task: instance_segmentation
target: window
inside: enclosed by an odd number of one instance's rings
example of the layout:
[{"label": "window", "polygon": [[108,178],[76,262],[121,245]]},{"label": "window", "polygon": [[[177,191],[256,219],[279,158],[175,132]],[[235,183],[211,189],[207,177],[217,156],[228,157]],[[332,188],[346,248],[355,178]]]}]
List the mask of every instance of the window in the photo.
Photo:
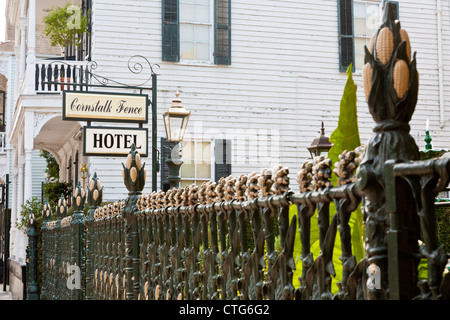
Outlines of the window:
[{"label": "window", "polygon": [[[376,30],[381,19],[380,18],[381,11],[380,7],[384,7],[386,0],[368,0],[364,1],[360,0],[338,0],[339,41],[339,68],[341,72],[345,72],[350,63],[353,63],[353,71],[358,70],[362,70],[364,63],[364,57],[365,53],[364,46],[369,44],[371,37]],[[397,20],[399,15],[399,6],[397,1],[391,1],[394,5],[396,10]]]},{"label": "window", "polygon": [[190,141],[185,144],[182,151],[182,155],[183,163],[180,169],[180,187],[184,187],[188,185],[195,184],[199,186],[204,182],[212,179],[211,152],[211,142],[197,141]]},{"label": "window", "polygon": [[180,12],[180,60],[187,60],[208,61],[212,60],[211,40],[212,28],[212,24],[210,0],[179,0]]},{"label": "window", "polygon": [[67,182],[71,183],[73,182],[72,177],[72,157],[70,156],[68,160],[68,164],[67,169],[66,167],[68,173],[67,175],[68,179],[67,177]]},{"label": "window", "polygon": [[378,26],[380,18],[380,8],[378,3],[358,1],[354,1],[354,15],[353,19],[354,29],[355,65],[355,70],[362,70],[363,66],[364,66],[365,46],[369,47],[371,38]]},{"label": "window", "polygon": [[230,16],[230,0],[163,0],[162,7],[162,59],[165,61],[195,61],[229,65],[231,62],[231,39]]},{"label": "window", "polygon": [[[231,173],[231,140],[221,139],[216,139],[213,141],[187,141],[183,142],[184,146],[182,150],[182,157],[183,163],[180,168],[180,188],[194,183],[200,186],[204,181],[215,180],[216,182],[222,177],[228,177]],[[168,167],[165,161],[170,155],[170,150],[165,145],[166,138],[161,138],[161,190],[167,191],[170,187],[168,180],[169,172]],[[172,148],[176,143],[169,143]]]}]

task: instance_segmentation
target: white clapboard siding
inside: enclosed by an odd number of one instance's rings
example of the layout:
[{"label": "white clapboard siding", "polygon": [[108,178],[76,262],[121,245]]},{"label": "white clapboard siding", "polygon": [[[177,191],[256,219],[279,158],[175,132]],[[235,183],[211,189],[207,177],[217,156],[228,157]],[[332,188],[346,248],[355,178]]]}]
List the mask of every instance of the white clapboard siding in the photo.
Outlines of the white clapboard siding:
[{"label": "white clapboard siding", "polygon": [[32,196],[38,198],[40,201],[41,197],[42,187],[42,182],[46,181],[45,180],[44,173],[45,175],[46,166],[47,166],[45,158],[41,157],[40,155],[40,151],[35,149],[32,153],[32,169],[33,167],[32,174]]},{"label": "white clapboard siding", "polygon": [[[158,149],[161,137],[165,135],[162,122],[162,114],[170,105],[178,89],[184,106],[192,113],[186,137],[210,139],[226,137],[232,139],[233,175],[237,176],[280,163],[290,168],[291,185],[296,188],[295,176],[303,162],[309,158],[307,147],[318,134],[321,122],[325,123],[326,134],[330,135],[337,125],[340,101],[346,81],[346,74],[339,72],[337,3],[333,0],[287,0],[273,1],[233,0],[231,18],[232,42],[231,66],[199,65],[161,61],[161,0],[123,1],[95,0],[93,10],[93,58],[99,65],[95,72],[130,85],[142,83],[150,74],[133,75],[127,68],[128,59],[134,55],[142,55],[152,63],[160,65],[154,69],[158,76]],[[435,148],[450,148],[449,132],[450,92],[447,88],[450,81],[449,63],[450,26],[448,2],[443,1],[443,21],[442,25],[446,116],[446,127],[439,128],[439,99],[436,1],[400,0],[400,18],[403,28],[408,31],[413,51],[417,51],[417,60],[420,77],[420,88],[416,111],[411,122],[411,133],[422,150],[426,119],[430,120],[430,130]],[[121,159],[91,157],[91,171],[95,169],[104,184],[106,199],[121,199],[126,192],[121,175]],[[361,74],[355,73],[353,77],[358,87],[358,118],[361,142],[366,144],[371,135],[374,123],[366,105]],[[149,192],[151,187],[151,147],[146,159],[148,180],[145,192]]]}]

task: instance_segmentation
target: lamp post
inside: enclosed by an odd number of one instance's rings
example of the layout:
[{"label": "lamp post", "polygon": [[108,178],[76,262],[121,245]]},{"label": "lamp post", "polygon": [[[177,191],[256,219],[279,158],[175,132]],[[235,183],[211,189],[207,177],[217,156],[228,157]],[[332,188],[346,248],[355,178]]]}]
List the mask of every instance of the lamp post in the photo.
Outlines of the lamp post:
[{"label": "lamp post", "polygon": [[83,188],[85,191],[85,181],[88,176],[88,170],[85,163],[83,163],[82,166],[81,170],[80,168],[81,176],[81,177],[83,181]]},{"label": "lamp post", "polygon": [[180,179],[180,168],[183,162],[181,158],[181,146],[191,112],[186,110],[181,103],[181,99],[179,97],[179,93],[177,90],[176,94],[176,98],[172,101],[172,105],[163,115],[165,130],[166,132],[167,142],[178,142],[173,148],[167,147],[171,150],[170,155],[166,162],[169,168],[169,174],[168,179],[171,188],[178,188]]},{"label": "lamp post", "polygon": [[331,149],[332,145],[329,140],[329,137],[325,135],[325,134],[324,124],[322,120],[322,124],[321,131],[319,131],[320,135],[315,138],[312,143],[308,148],[309,151],[314,162],[314,158],[319,156],[322,155],[326,158],[328,155],[328,151]]},{"label": "lamp post", "polygon": [[429,132],[429,121],[427,118],[426,125],[425,137],[424,141],[426,142],[425,149],[426,150],[430,150],[432,149],[432,145],[431,143],[432,139]]}]

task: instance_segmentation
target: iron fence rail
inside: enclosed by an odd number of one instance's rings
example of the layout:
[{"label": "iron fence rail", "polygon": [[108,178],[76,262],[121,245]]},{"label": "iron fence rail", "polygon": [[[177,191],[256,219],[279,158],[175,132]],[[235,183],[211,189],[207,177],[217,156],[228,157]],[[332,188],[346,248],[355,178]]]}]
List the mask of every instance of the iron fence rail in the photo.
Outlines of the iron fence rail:
[{"label": "iron fence rail", "polygon": [[[369,299],[374,297],[374,289],[368,287],[370,261],[365,257],[358,261],[352,252],[352,236],[349,224],[350,217],[362,203],[363,195],[355,176],[343,175],[339,186],[333,187],[327,182],[328,176],[321,175],[321,182],[312,170],[324,165],[324,159],[317,159],[308,174],[302,169],[298,176],[299,186],[305,192],[295,192],[289,188],[288,169],[281,167],[241,176],[237,179],[233,177],[222,178],[219,183],[209,182],[199,187],[195,185],[147,194],[135,194],[125,200],[90,209],[81,232],[74,227],[70,217],[61,217],[56,221],[45,223],[43,228],[44,266],[43,299],[138,299],[142,300],[181,299],[223,300],[240,299]],[[418,283],[423,292],[413,298],[449,298],[449,277],[442,278],[442,268],[435,272],[434,254],[422,254],[421,258],[430,260],[430,288],[424,289],[423,281]],[[425,162],[394,164],[396,175],[405,174],[419,176],[443,171],[440,167],[448,167],[449,161],[429,160]],[[76,263],[79,253],[74,249],[81,236],[85,248],[82,269],[82,294],[78,297],[67,286],[67,266]],[[320,254],[315,258],[311,252],[311,219],[317,214],[319,230]],[[338,237],[340,242],[342,267],[336,268],[333,253]],[[301,259],[300,285],[294,288],[293,277]],[[340,278],[337,291],[331,289],[336,277]],[[294,245],[301,248],[300,256],[294,256]],[[336,206],[336,214],[330,215],[330,203]],[[293,205],[297,210],[297,215],[289,214]],[[132,215],[126,215],[126,208],[131,209]],[[92,194],[96,189],[91,187],[87,193]],[[301,238],[295,238],[297,229]],[[343,271],[337,276],[335,269]],[[435,247],[425,252],[435,252]],[[390,247],[390,254],[397,249]],[[394,287],[394,279],[388,282]]]}]

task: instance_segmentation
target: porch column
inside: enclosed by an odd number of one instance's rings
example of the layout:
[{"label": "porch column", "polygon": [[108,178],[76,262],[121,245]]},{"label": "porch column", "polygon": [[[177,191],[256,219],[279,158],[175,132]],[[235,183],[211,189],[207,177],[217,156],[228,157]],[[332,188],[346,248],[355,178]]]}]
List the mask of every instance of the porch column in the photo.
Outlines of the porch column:
[{"label": "porch column", "polygon": [[[24,202],[23,198],[24,182],[23,177],[24,179],[24,168],[23,164],[20,160],[20,157],[19,159],[18,176],[17,181],[18,179],[17,204],[17,211],[16,222],[20,215],[21,211],[21,207]],[[15,229],[15,235],[13,239],[14,243],[14,256],[17,260],[19,258],[21,249],[21,233],[19,229]]]},{"label": "porch column", "polygon": [[32,195],[32,160],[33,144],[34,136],[33,138],[34,118],[34,112],[26,112],[25,115],[24,141],[25,157],[25,182],[24,197],[24,201],[31,199]]},{"label": "porch column", "polygon": [[[19,192],[18,215],[18,219],[20,216],[22,206],[28,198],[25,198],[25,193],[28,186],[25,186],[25,178],[27,174],[26,169],[26,164],[22,161],[19,167]],[[26,246],[28,242],[28,238],[24,232],[20,230],[17,230],[16,235],[16,258],[19,260],[25,261],[25,256],[26,256],[25,252]]]},{"label": "porch column", "polygon": [[12,256],[16,256],[15,251],[15,241],[17,230],[16,226],[17,218],[17,208],[18,208],[17,204],[18,198],[17,190],[18,184],[17,186],[18,176],[18,169],[15,165],[13,168],[12,175],[12,188],[11,211],[11,217],[10,240],[10,255]]},{"label": "porch column", "polygon": [[19,72],[19,79],[22,80],[25,76],[26,56],[26,34],[28,22],[26,17],[20,17],[20,52],[19,67],[20,65]]},{"label": "porch column", "polygon": [[17,161],[17,150],[13,148],[12,170],[11,193],[12,191],[11,206],[11,228],[14,228],[16,224],[17,218],[17,206],[18,196],[17,191],[18,183],[17,185],[18,179],[18,169],[16,165]]},{"label": "porch column", "polygon": [[12,194],[11,203],[11,217],[10,240],[10,257],[16,257],[15,250],[15,242],[17,230],[16,225],[17,220],[18,196],[17,191],[18,171],[17,162],[18,156],[18,152],[17,148],[13,149],[12,169],[11,190]]},{"label": "porch column", "polygon": [[29,94],[35,93],[35,70],[36,58],[35,54],[36,32],[36,0],[29,0],[28,17],[28,37],[27,46],[28,48],[26,62],[27,66],[26,67],[26,93]]},{"label": "porch column", "polygon": [[17,63],[17,67],[15,69],[14,77],[15,81],[14,88],[14,101],[18,100],[17,99],[19,90],[18,91],[19,86],[20,72],[21,50],[21,46],[19,41],[20,37],[20,28],[15,27],[15,42],[14,49],[16,56]]},{"label": "porch column", "polygon": [[24,202],[24,168],[23,164],[19,164],[18,171],[18,192],[17,213],[17,217],[19,217],[21,209],[21,207]]},{"label": "porch column", "polygon": [[26,148],[25,153],[25,182],[24,197],[24,201],[31,199],[32,195],[32,150]]}]

